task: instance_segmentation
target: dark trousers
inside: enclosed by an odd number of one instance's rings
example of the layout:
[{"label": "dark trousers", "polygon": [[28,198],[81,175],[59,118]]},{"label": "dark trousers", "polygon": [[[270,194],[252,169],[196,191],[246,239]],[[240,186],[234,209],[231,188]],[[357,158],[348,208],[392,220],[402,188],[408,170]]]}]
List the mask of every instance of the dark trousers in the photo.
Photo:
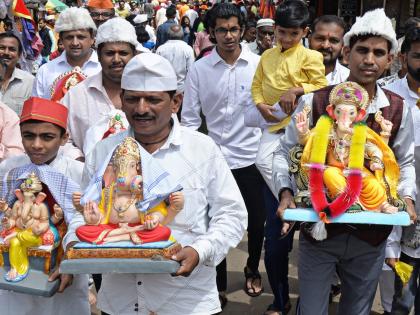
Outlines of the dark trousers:
[{"label": "dark trousers", "polygon": [[393,300],[392,307],[391,315],[409,315],[411,310],[414,305],[414,315],[420,315],[420,292],[419,288],[420,272],[420,259],[411,257],[403,253],[401,253],[400,261],[404,262],[412,266],[413,266],[413,271],[409,280],[407,284],[404,286],[399,276],[395,275],[395,292]]},{"label": "dark trousers", "polygon": [[265,207],[267,211],[265,230],[265,244],[264,242],[265,255],[264,260],[268,278],[274,297],[273,306],[277,309],[284,311],[284,306],[289,300],[288,264],[289,260],[289,253],[292,249],[294,232],[290,232],[286,237],[281,238],[281,231],[283,224],[282,220],[276,215],[276,213],[278,206],[278,201],[267,186],[264,190]]},{"label": "dark trousers", "polygon": [[[248,254],[247,265],[253,272],[258,271],[259,261],[261,256],[262,246],[264,238],[264,228],[266,213],[265,215],[263,192],[263,188],[267,186],[261,175],[254,164],[247,167],[238,169],[233,169],[232,173],[237,183],[245,203],[248,213]],[[226,291],[227,287],[227,281],[226,260],[225,260],[217,266],[217,283],[218,291]]]}]

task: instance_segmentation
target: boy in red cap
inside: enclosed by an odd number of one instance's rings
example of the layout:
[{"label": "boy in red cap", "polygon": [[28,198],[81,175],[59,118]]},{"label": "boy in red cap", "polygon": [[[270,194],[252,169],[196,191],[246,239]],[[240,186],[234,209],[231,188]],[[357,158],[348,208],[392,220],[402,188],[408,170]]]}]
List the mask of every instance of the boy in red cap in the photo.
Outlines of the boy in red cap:
[{"label": "boy in red cap", "polygon": [[[38,165],[47,164],[56,171],[71,179],[76,183],[80,185],[83,168],[83,163],[68,158],[59,152],[60,147],[66,143],[68,138],[67,127],[67,108],[59,103],[36,97],[31,97],[24,103],[20,120],[20,125],[23,147],[28,155],[13,156],[0,163],[0,173],[2,177],[11,170],[32,163]],[[63,292],[66,287],[70,286],[63,294],[57,293],[52,297],[48,298],[16,293],[9,291],[0,291],[0,303],[4,308],[6,314],[24,314],[28,313],[35,314],[64,314],[69,312],[77,314],[90,314],[90,307],[88,301],[88,276],[59,275],[58,269],[49,277],[50,282],[60,276],[61,280],[58,292]],[[77,240],[64,236],[63,241],[63,247],[67,248],[68,244]]]}]

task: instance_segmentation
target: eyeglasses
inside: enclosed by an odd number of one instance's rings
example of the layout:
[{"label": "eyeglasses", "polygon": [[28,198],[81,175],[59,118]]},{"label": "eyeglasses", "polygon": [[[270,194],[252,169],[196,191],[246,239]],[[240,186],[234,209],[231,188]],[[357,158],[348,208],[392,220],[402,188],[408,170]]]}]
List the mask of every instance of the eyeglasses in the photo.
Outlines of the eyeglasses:
[{"label": "eyeglasses", "polygon": [[226,36],[228,32],[232,35],[234,35],[234,36],[239,34],[242,28],[234,27],[230,29],[223,28],[219,28],[215,29],[215,33],[219,35]]},{"label": "eyeglasses", "polygon": [[101,16],[105,18],[109,18],[115,15],[113,12],[90,12],[90,16],[93,18],[97,18]]}]

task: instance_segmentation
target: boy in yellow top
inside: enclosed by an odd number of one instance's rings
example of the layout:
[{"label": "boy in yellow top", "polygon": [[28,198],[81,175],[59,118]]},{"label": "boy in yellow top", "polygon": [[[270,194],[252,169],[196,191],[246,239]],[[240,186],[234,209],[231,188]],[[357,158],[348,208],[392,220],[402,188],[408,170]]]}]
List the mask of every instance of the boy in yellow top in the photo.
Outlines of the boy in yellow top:
[{"label": "boy in yellow top", "polygon": [[303,1],[292,0],[286,0],[277,8],[275,20],[275,30],[278,46],[265,51],[261,57],[252,85],[252,97],[259,111],[264,119],[257,119],[260,126],[264,129],[255,163],[273,193],[267,191],[264,196],[267,215],[265,229],[265,256],[264,260],[270,285],[274,296],[273,302],[264,314],[286,314],[290,309],[288,275],[288,254],[293,237],[292,233],[280,239],[283,223],[276,213],[278,205],[277,194],[272,183],[272,166],[273,154],[280,142],[281,134],[290,120],[290,116],[295,108],[297,98],[304,94],[327,86],[322,54],[316,51],[307,49],[301,44],[301,40],[307,33],[307,26],[309,18],[309,12]]},{"label": "boy in yellow top", "polygon": [[277,41],[277,46],[264,52],[257,68],[252,85],[252,97],[265,121],[263,134],[258,152],[256,164],[270,188],[273,186],[271,182],[272,156],[279,142],[280,137],[279,133],[283,131],[290,121],[290,116],[297,104],[296,99],[304,94],[312,92],[321,88],[327,86],[322,54],[316,51],[305,48],[301,42],[308,32],[309,11],[303,1],[287,0],[277,8],[275,20],[275,29]]}]

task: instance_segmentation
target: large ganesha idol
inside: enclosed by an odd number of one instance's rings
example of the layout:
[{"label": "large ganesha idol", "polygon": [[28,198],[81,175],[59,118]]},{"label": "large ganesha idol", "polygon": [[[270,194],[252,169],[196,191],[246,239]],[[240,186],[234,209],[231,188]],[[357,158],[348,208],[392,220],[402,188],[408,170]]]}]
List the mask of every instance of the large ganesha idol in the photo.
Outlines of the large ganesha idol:
[{"label": "large ganesha idol", "polygon": [[[0,235],[2,239],[0,248],[3,260],[8,251],[8,258],[10,266],[10,270],[4,274],[5,280],[9,282],[17,282],[21,281],[27,277],[31,267],[30,256],[39,257],[44,257],[45,261],[40,265],[44,265],[44,271],[47,275],[58,261],[56,259],[57,251],[62,253],[59,246],[62,238],[66,231],[66,224],[64,220],[65,215],[63,209],[55,200],[47,185],[44,186],[36,174],[33,171],[22,183],[19,189],[15,190],[15,199],[18,199],[10,206],[3,198],[0,202],[0,210],[2,213],[2,218],[1,222],[2,228]],[[55,173],[55,179],[65,179],[61,174]],[[42,190],[47,189],[48,196]],[[61,196],[61,203],[66,198]]]},{"label": "large ganesha idol", "polygon": [[139,146],[133,138],[127,137],[115,150],[103,177],[103,187],[99,203],[88,201],[83,207],[76,205],[83,213],[86,224],[77,229],[76,233],[80,241],[97,245],[108,244],[118,242],[130,242],[134,245],[171,240],[171,231],[166,225],[171,222],[178,212],[182,210],[184,202],[183,194],[179,191],[168,194],[167,202],[164,200],[144,211],[141,210],[139,205],[143,200],[143,180],[141,168],[141,159]]},{"label": "large ganesha idol", "polygon": [[[336,86],[330,93],[329,99],[330,103],[326,110],[328,115],[321,116],[313,129],[309,131],[308,111],[303,111],[296,115],[296,126],[300,144],[304,147],[300,160],[300,185],[306,177],[312,206],[319,215],[321,222],[329,223],[329,218],[337,217],[347,211],[350,207],[355,206],[361,210],[393,214],[397,212],[399,207],[405,207],[397,192],[397,187],[399,179],[399,167],[392,151],[387,144],[391,135],[392,123],[383,117],[380,111],[376,112],[375,119],[383,131],[378,134],[367,126],[363,121],[369,101],[368,92],[355,82],[346,82]],[[322,236],[312,235],[316,238],[323,239],[325,235],[322,231]]]}]

